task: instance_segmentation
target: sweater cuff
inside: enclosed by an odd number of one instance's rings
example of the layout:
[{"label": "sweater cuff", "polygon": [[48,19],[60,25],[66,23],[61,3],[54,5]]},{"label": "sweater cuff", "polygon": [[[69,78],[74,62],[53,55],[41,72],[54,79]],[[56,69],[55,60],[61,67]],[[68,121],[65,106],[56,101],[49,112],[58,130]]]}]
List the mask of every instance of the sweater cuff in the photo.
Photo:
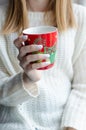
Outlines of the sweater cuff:
[{"label": "sweater cuff", "polygon": [[86,128],[86,97],[84,97],[79,94],[80,93],[76,91],[76,92],[71,93],[69,100],[70,101],[68,101],[63,114],[61,127],[62,129],[63,130],[64,127],[71,127],[77,130],[85,130]]}]

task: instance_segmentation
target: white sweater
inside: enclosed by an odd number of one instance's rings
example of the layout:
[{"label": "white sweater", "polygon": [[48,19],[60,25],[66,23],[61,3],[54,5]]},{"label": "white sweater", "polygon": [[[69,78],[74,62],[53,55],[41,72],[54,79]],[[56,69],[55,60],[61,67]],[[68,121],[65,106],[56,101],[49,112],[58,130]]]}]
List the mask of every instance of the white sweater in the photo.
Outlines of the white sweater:
[{"label": "white sweater", "polygon": [[[67,30],[67,31],[63,33],[59,33],[59,39],[57,48],[57,52],[56,61],[54,67],[48,70],[42,72],[43,74],[42,79],[34,84],[31,85],[27,91],[24,88],[22,77],[22,70],[18,63],[17,57],[18,51],[13,43],[14,39],[19,35],[16,33],[12,33],[6,36],[0,35],[0,130],[61,130],[65,127],[69,126],[74,128],[78,130],[86,130],[86,8],[77,5],[73,5],[74,13],[79,27],[75,29],[71,28]],[[30,21],[30,26],[35,26],[46,25],[43,19],[44,13],[40,12],[29,12],[28,16]],[[0,8],[0,30],[4,22],[6,10],[6,6]],[[47,16],[48,22],[52,19],[50,11]]]}]

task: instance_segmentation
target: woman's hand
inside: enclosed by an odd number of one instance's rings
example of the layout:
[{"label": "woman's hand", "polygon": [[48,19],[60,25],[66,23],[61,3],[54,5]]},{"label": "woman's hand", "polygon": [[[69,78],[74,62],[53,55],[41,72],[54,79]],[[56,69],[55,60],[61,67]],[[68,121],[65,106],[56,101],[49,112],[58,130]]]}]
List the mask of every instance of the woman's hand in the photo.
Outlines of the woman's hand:
[{"label": "woman's hand", "polygon": [[28,81],[28,78],[32,80],[32,81],[36,81],[40,80],[41,76],[41,71],[36,69],[43,67],[44,67],[50,64],[49,62],[45,62],[35,63],[34,61],[42,60],[44,59],[48,59],[49,57],[49,55],[47,54],[32,54],[30,53],[38,51],[42,49],[42,45],[28,45],[26,46],[22,44],[23,42],[27,40],[27,36],[21,36],[17,38],[14,42],[15,46],[18,48],[19,52],[18,59],[20,63],[20,66],[23,68],[24,72],[23,77],[24,75],[24,80],[25,80],[27,79]]}]

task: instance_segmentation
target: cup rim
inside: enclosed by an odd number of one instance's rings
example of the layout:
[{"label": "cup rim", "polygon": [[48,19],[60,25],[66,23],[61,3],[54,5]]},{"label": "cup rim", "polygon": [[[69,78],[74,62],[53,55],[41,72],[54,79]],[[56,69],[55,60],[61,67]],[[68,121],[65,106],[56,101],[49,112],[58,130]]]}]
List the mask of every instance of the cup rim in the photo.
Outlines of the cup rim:
[{"label": "cup rim", "polygon": [[[53,33],[58,31],[57,27],[51,26],[37,26],[33,27],[30,27],[23,30],[23,34],[25,34],[30,35],[28,34],[33,35],[46,34]],[[48,29],[46,28],[50,29],[48,28],[52,29],[44,32],[37,33],[37,32],[32,33],[34,32],[31,33],[31,30],[36,30],[37,28],[40,29],[38,28],[44,29]]]}]

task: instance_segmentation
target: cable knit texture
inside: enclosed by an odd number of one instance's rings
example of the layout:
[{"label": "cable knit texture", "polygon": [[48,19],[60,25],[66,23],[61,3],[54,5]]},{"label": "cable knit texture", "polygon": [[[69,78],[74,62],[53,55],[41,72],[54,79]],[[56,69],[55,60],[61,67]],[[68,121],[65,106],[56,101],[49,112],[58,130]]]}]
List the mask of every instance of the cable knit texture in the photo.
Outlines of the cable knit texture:
[{"label": "cable knit texture", "polygon": [[[59,32],[57,47],[57,51],[56,60],[54,67],[48,70],[42,72],[42,79],[34,84],[32,82],[28,90],[25,89],[22,78],[22,71],[23,71],[19,65],[17,58],[18,52],[16,48],[13,43],[14,39],[18,37],[17,32],[6,35],[0,35],[0,130],[56,130],[63,130],[64,127],[72,127],[78,130],[86,130],[86,8],[78,5],[73,5],[73,9],[78,27],[74,29],[75,28],[70,28],[65,32],[61,33]],[[47,19],[48,23],[45,23],[44,18],[43,20],[44,14],[43,12],[28,12],[29,23],[30,27],[35,26],[39,26],[48,24],[49,26],[52,19],[51,11],[47,13]],[[0,31],[4,23],[6,10],[6,6],[2,6],[0,9]]]}]

